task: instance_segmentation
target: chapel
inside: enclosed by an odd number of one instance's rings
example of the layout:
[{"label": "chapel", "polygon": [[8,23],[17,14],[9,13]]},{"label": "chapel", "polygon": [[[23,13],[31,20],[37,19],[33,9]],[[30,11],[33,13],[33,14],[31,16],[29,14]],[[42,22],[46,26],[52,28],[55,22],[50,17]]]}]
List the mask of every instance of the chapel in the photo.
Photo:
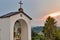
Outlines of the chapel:
[{"label": "chapel", "polygon": [[19,4],[20,4],[20,9],[19,7],[18,11],[14,12],[11,12],[7,14],[0,16],[0,40],[31,40],[31,22],[32,18],[24,12],[23,8],[21,6],[22,4],[21,0]]}]

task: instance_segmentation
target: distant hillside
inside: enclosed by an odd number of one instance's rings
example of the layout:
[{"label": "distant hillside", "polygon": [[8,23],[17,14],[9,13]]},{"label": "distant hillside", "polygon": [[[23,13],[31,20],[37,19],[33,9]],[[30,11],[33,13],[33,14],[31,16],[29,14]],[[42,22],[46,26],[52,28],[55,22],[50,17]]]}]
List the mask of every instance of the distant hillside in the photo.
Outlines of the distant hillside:
[{"label": "distant hillside", "polygon": [[39,32],[43,30],[43,26],[35,26],[37,27],[32,27],[32,30],[35,32]]},{"label": "distant hillside", "polygon": [[[39,32],[43,30],[43,26],[38,26],[30,28],[35,32]],[[60,27],[57,27],[57,29],[60,29]]]}]

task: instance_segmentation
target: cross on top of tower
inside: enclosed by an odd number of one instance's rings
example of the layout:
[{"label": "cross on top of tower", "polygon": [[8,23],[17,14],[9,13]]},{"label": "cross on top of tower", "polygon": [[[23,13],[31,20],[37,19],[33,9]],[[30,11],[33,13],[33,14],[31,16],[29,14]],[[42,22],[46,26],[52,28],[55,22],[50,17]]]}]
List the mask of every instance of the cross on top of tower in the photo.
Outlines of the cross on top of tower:
[{"label": "cross on top of tower", "polygon": [[18,10],[19,12],[23,12],[22,4],[23,4],[21,0],[19,3],[20,4],[20,8]]},{"label": "cross on top of tower", "polygon": [[20,5],[20,9],[22,5],[23,4],[21,0],[19,3]]}]

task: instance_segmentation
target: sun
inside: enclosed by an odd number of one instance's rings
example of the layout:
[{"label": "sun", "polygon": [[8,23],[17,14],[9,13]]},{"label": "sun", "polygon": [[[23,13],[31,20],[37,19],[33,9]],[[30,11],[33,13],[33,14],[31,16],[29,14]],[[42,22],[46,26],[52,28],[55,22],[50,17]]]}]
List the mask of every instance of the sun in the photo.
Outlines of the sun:
[{"label": "sun", "polygon": [[60,16],[60,12],[55,12],[50,14],[47,16],[55,17]]}]

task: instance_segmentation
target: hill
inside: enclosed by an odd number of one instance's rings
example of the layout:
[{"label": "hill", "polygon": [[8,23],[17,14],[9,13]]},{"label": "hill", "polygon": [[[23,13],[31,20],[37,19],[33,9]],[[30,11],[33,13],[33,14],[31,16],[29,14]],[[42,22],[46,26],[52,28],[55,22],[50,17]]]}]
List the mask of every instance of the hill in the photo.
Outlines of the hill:
[{"label": "hill", "polygon": [[[35,32],[40,32],[41,31],[42,33],[43,27],[44,26],[35,26],[37,27],[32,27],[31,30],[33,30]],[[60,27],[57,27],[58,30],[60,30]]]}]

